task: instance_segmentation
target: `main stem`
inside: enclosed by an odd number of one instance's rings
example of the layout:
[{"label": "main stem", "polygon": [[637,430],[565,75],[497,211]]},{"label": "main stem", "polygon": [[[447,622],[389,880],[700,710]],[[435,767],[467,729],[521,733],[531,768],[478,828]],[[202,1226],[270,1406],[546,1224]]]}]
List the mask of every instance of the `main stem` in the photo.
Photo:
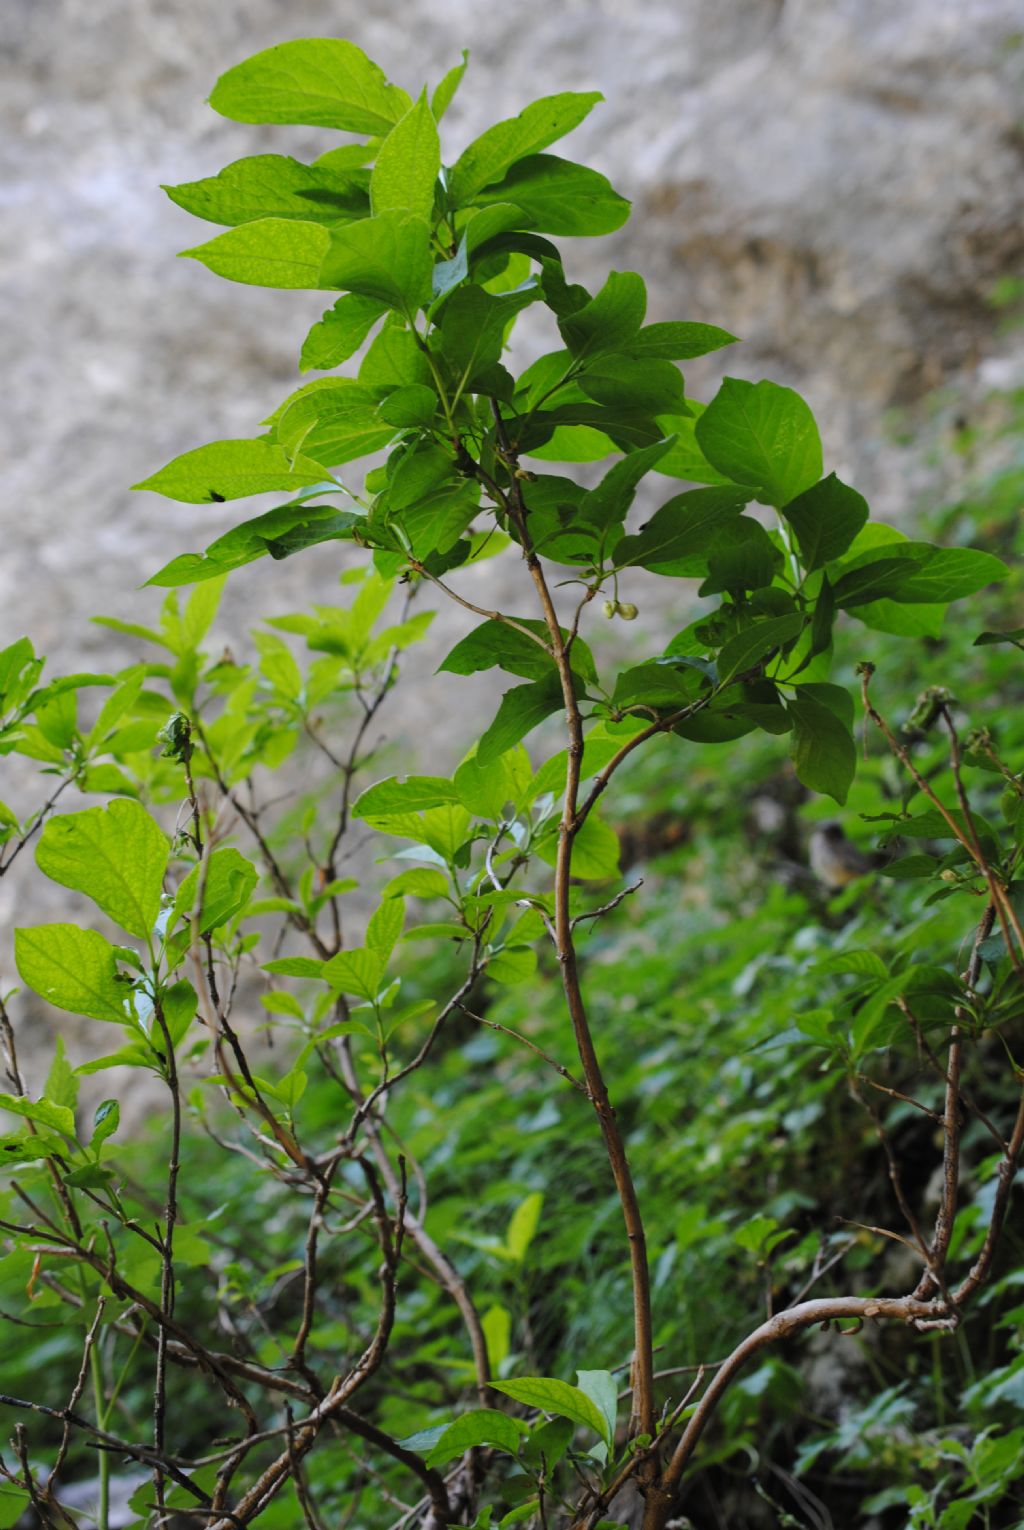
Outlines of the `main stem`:
[{"label": "main stem", "polygon": [[525,560],[538,595],[563,693],[568,737],[567,778],[560,827],[554,891],[554,932],[563,988],[589,1097],[595,1109],[624,1218],[630,1249],[634,1322],[633,1403],[629,1434],[655,1435],[656,1425],[650,1282],[644,1225],[625,1147],[595,1049],[583,997],[572,930],[570,899],[573,844],[583,821],[577,816],[584,744],[583,726],[568,649],[541,564],[529,537],[515,451],[510,448],[498,410],[494,410],[501,453],[511,478],[506,504],[519,533]]}]

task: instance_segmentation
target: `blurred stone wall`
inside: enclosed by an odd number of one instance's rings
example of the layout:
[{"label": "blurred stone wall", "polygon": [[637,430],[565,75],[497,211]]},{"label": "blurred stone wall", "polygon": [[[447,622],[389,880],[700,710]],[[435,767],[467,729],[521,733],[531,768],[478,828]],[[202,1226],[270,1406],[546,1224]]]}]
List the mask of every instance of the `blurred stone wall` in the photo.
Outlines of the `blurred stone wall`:
[{"label": "blurred stone wall", "polygon": [[[135,590],[142,577],[179,551],[198,547],[239,518],[239,507],[179,507],[126,487],[202,440],[249,434],[295,382],[297,348],[325,298],[230,286],[175,252],[216,232],[172,206],[158,184],[198,178],[240,155],[272,149],[314,155],[331,136],[302,128],[259,129],[226,122],[204,104],[216,75],[251,52],[291,36],[348,35],[410,91],[436,78],[469,46],[472,65],[446,125],[452,156],[485,125],[545,92],[599,87],[608,99],[571,139],[566,152],[597,164],[635,204],[631,224],[612,239],[571,243],[570,266],[585,281],[612,266],[640,269],[651,288],[651,318],[696,318],[725,325],[747,343],[692,370],[692,391],[708,393],[718,364],[749,378],[767,374],[803,390],[823,423],[830,464],[848,472],[883,514],[899,513],[905,487],[894,474],[880,424],[885,411],[986,358],[997,346],[987,292],[1021,255],[1023,13],[1017,0],[534,0],[496,7],[460,0],[287,0],[2,0],[0,7],[0,274],[0,338],[5,354],[0,640],[29,630],[41,646],[80,660],[109,652],[109,635],[83,624],[89,613],[151,614],[155,597]],[[269,587],[296,601],[326,587],[317,557],[251,573],[227,609],[241,615]]]}]

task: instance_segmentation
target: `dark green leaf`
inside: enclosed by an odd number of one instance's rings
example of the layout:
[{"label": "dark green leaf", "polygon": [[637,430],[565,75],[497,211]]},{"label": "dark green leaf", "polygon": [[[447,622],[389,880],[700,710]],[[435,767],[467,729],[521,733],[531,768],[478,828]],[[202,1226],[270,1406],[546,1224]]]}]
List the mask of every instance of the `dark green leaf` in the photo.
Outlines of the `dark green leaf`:
[{"label": "dark green leaf", "polygon": [[805,568],[810,571],[818,568],[845,553],[870,515],[867,504],[860,494],[843,483],[833,473],[785,505],[784,517],[795,533]]},{"label": "dark green leaf", "polygon": [[565,703],[559,678],[555,673],[548,679],[514,688],[504,694],[495,718],[479,739],[476,758],[481,766],[486,766],[520,741],[550,714],[564,707]]},{"label": "dark green leaf", "polygon": [[412,384],[395,390],[378,407],[377,413],[384,422],[396,428],[403,429],[429,426],[434,418],[438,403],[437,396],[433,389],[421,384]]},{"label": "dark green leaf", "polygon": [[646,289],[643,280],[637,273],[612,271],[597,295],[585,305],[559,321],[559,328],[566,345],[576,358],[626,349],[640,330],[646,310]]},{"label": "dark green leaf", "polygon": [[390,511],[399,511],[416,504],[455,476],[455,462],[449,451],[433,441],[424,441],[402,456],[390,479],[387,492]]},{"label": "dark green leaf", "polygon": [[[684,572],[702,574],[706,569],[705,556],[714,543],[724,524],[737,519],[749,496],[742,490],[731,487],[694,489],[678,495],[664,504],[638,534],[626,536],[617,546],[615,557],[618,567],[636,564],[668,574]],[[698,559],[694,568],[690,569],[690,560]]]},{"label": "dark green leaf", "polygon": [[291,40],[260,52],[221,75],[210,96],[210,105],[221,114],[236,121],[254,123],[293,123],[334,128],[355,133],[386,133],[409,109],[411,102],[406,92],[388,83],[382,71],[351,41],[333,38]]},{"label": "dark green leaf", "polygon": [[763,660],[766,656],[789,643],[798,635],[804,625],[804,617],[798,613],[755,622],[722,646],[717,663],[719,683],[724,686],[736,676]]},{"label": "dark green leaf", "polygon": [[585,494],[579,505],[579,516],[582,521],[603,530],[624,520],[631,504],[637,487],[643,476],[652,469],[671,447],[673,443],[670,438],[630,452],[610,469],[597,487]]},{"label": "dark green leaf", "polygon": [[440,319],[439,338],[441,352],[462,386],[470,385],[477,372],[497,362],[502,352],[506,329],[517,313],[540,298],[540,289],[535,283],[510,293],[491,295],[476,285],[464,285],[458,288],[445,303]]},{"label": "dark green leaf", "polygon": [[799,696],[786,704],[794,725],[794,737],[790,752],[798,779],[811,790],[831,796],[842,805],[845,801],[856,770],[856,748],[850,730],[827,705],[805,697],[803,687]]},{"label": "dark green leaf", "polygon": [[708,575],[698,592],[702,596],[728,591],[732,593],[761,589],[769,585],[783,562],[783,556],[759,522],[743,515],[723,524],[708,554]]},{"label": "dark green leaf", "polygon": [[629,353],[640,359],[686,360],[702,356],[736,342],[736,337],[715,326],[693,322],[669,322],[657,323],[643,327],[628,346]]},{"label": "dark green leaf", "polygon": [[719,391],[697,422],[695,432],[697,442],[712,465],[736,482],[754,487],[766,502],[780,507],[814,484],[821,476],[822,458],[820,437],[809,407],[795,391],[765,380],[756,384],[726,377]]},{"label": "dark green leaf", "polygon": [[674,412],[685,416],[687,409],[682,375],[672,362],[653,359],[641,360],[618,355],[600,357],[579,375],[576,386],[586,395],[605,405],[623,405],[644,410],[656,415]]},{"label": "dark green leaf", "polygon": [[528,106],[517,116],[492,126],[463,152],[450,174],[449,181],[450,198],[454,206],[461,207],[470,203],[477,192],[499,180],[514,163],[545,148],[574,129],[603,97],[599,92],[585,93],[565,93],[542,98]]}]

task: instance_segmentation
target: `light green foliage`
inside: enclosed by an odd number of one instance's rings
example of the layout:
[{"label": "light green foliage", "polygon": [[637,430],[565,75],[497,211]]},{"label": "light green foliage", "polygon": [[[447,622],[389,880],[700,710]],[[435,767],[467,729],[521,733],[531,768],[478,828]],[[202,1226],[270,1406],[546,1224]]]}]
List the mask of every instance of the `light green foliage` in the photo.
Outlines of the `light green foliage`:
[{"label": "light green foliage", "polygon": [[[180,207],[228,230],[185,253],[231,281],[339,293],[302,344],[300,370],[331,372],[291,390],[253,438],[200,445],[136,486],[191,504],[287,495],[151,575],[168,592],[153,626],[97,617],[144,654],[123,672],[46,681],[27,638],[0,652],[0,749],[39,763],[45,791],[33,813],[0,804],[0,874],[31,867],[94,903],[95,916],[16,931],[16,968],[30,994],[1,995],[4,1038],[51,1006],[65,1029],[40,1095],[9,1058],[0,1187],[0,1310],[13,1313],[10,1392],[60,1410],[75,1396],[67,1480],[123,1457],[153,1474],[132,1504],[146,1530],[177,1509],[285,1530],[300,1522],[608,1526],[622,1483],[654,1488],[716,1367],[770,1311],[784,1316],[809,1293],[887,1292],[894,1282],[882,1232],[913,1202],[899,1257],[939,1271],[925,1294],[945,1322],[950,1283],[982,1267],[992,1310],[965,1302],[951,1318],[985,1339],[993,1364],[919,1333],[860,1348],[844,1420],[827,1428],[799,1347],[766,1346],[731,1382],[683,1479],[649,1495],[645,1530],[663,1530],[671,1512],[719,1523],[722,1481],[738,1524],[821,1459],[854,1479],[815,1519],[906,1510],[913,1525],[964,1526],[1017,1493],[1023,1328],[1015,1250],[989,1268],[994,1187],[1013,1178],[1004,1148],[1018,1104],[1024,798],[1015,539],[997,516],[961,508],[936,545],[871,522],[862,496],[825,469],[817,423],[791,388],[728,378],[709,401],[691,399],[678,364],[737,343],[723,328],[679,318],[649,324],[640,273],[616,270],[591,294],[550,239],[617,231],[630,204],[599,172],[548,152],[601,101],[598,92],[552,95],[488,129],[453,160],[439,129],[467,62],[412,99],[349,41],[301,39],[256,54],[216,82],[210,104],[229,118],[359,135],[307,163],[268,152],[167,192]],[[224,578],[315,549],[319,565],[342,569],[337,600],[262,617],[249,642],[220,628]],[[801,863],[796,805],[894,851],[881,879],[859,874],[830,904]],[[425,602],[452,597],[462,626],[439,664],[430,734],[395,749],[402,711],[384,712],[433,616]],[[875,665],[903,724],[887,749],[857,749],[855,696]],[[965,1164],[948,1252],[930,1227],[929,1182],[954,1149]],[[88,1115],[78,1080],[117,1068],[131,1081]],[[504,555],[508,609],[490,610],[474,565]],[[120,1025],[116,1049],[74,1064],[89,1019]],[[988,629],[946,607],[1007,582]],[[0,1525],[21,1516],[25,1466],[0,1474]],[[516,376],[511,336],[526,310],[542,354]],[[763,836],[748,803],[774,803],[785,828]],[[94,1444],[153,1415],[156,1434]],[[482,688],[465,738],[464,676]],[[141,1086],[152,1136],[125,1109]],[[32,1455],[53,1464],[54,1437],[41,1432]],[[673,608],[679,631],[644,639]]]}]

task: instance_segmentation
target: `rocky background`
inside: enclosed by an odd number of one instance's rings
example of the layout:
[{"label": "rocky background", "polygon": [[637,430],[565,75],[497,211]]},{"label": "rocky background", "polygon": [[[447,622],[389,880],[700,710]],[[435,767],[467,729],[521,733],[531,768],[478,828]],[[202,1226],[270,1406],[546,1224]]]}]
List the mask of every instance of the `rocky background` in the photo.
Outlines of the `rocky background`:
[{"label": "rocky background", "polygon": [[[609,240],[571,244],[571,271],[599,282],[610,265],[640,269],[651,288],[651,318],[691,318],[722,324],[746,341],[726,354],[729,371],[791,383],[807,396],[824,428],[828,463],[859,486],[882,517],[899,517],[926,488],[948,492],[921,454],[888,439],[885,417],[950,380],[967,406],[1023,371],[988,302],[996,280],[1018,268],[1022,249],[1024,15],[1017,0],[533,0],[498,7],[462,0],[217,0],[4,0],[0,9],[0,340],[5,350],[0,645],[27,631],[60,669],[131,663],[141,651],[86,620],[96,612],[150,621],[160,597],[140,582],[177,552],[196,549],[268,501],[221,507],[180,506],[127,488],[179,452],[216,437],[247,436],[295,384],[298,346],[326,298],[232,286],[174,253],[215,233],[171,205],[158,186],[209,175],[233,158],[270,149],[312,157],[331,136],[300,128],[247,128],[216,116],[204,99],[221,71],[270,43],[305,34],[349,36],[413,93],[471,50],[471,67],[445,127],[452,159],[484,126],[552,90],[601,88],[607,98],[563,151],[600,167],[635,204],[631,225]],[[332,551],[279,565],[258,564],[233,578],[217,635],[237,642],[255,611],[276,612],[330,597],[338,563]],[[403,721],[419,733],[432,718],[430,692],[416,692]],[[721,357],[693,366],[691,391],[709,397]],[[454,611],[439,622],[441,643],[463,625]],[[496,578],[490,564],[460,577],[471,582]]]}]

